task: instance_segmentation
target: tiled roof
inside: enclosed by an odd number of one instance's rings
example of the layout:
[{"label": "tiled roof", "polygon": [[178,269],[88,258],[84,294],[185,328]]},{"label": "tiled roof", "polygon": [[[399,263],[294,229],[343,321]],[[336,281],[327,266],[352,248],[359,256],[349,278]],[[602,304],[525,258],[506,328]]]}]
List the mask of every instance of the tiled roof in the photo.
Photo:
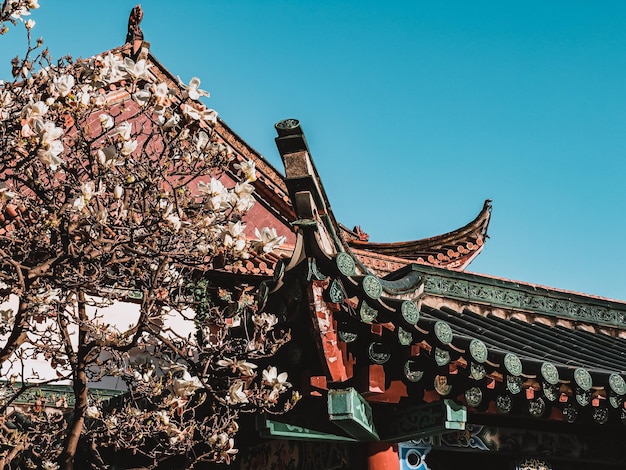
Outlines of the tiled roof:
[{"label": "tiled roof", "polygon": [[287,259],[293,250],[292,246],[284,245],[270,253],[265,253],[261,255],[254,255],[247,259],[222,265],[216,264],[214,267],[215,270],[228,273],[248,275],[255,275],[267,277],[273,275],[276,264],[280,259]]},{"label": "tiled roof", "polygon": [[[296,321],[312,323],[306,334],[312,333],[324,375],[310,377],[311,394],[353,386],[370,403],[416,404],[451,398],[476,413],[506,414],[571,422],[579,420],[601,424],[626,422],[626,340],[621,333],[626,329],[626,303],[570,293],[412,262],[403,257],[415,256],[420,243],[370,245],[356,230],[352,239],[335,235],[342,232],[334,218],[304,140],[296,142],[300,128],[289,121],[289,133],[279,130],[280,149],[286,166],[286,182],[298,215],[296,248],[288,267],[267,284],[268,302],[281,302],[294,296],[287,290],[299,288],[298,276],[306,275],[306,312]],[[433,239],[442,247],[455,244],[469,235],[485,240],[491,207],[488,200],[477,218],[462,229]],[[379,265],[372,271],[364,260],[369,254]]]},{"label": "tiled roof", "polygon": [[491,212],[491,200],[487,200],[477,217],[465,226],[451,232],[423,239],[411,241],[387,243],[373,243],[366,240],[355,231],[342,230],[350,248],[359,249],[360,257],[367,266],[369,260],[368,253],[405,259],[409,262],[414,262],[463,271],[469,264],[481,251],[485,243]]}]

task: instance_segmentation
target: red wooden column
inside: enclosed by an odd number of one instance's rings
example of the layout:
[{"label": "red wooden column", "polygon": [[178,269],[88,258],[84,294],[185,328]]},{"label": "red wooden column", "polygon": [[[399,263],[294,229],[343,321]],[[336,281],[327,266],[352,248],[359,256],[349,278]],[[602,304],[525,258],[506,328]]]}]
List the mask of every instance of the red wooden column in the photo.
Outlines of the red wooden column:
[{"label": "red wooden column", "polygon": [[367,470],[400,470],[400,464],[398,448],[397,444],[382,442],[373,442],[368,445],[368,462]]}]

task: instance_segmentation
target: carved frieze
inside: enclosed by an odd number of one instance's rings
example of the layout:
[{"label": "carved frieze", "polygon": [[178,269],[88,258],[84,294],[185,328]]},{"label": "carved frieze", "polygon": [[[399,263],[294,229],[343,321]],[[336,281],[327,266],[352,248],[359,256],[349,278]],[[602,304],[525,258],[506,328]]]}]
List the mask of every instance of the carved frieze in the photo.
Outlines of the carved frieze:
[{"label": "carved frieze", "polygon": [[626,311],[595,304],[583,300],[576,300],[563,294],[561,298],[555,297],[552,293],[548,294],[540,292],[535,293],[522,291],[513,287],[507,288],[470,280],[454,278],[458,273],[453,274],[449,277],[424,272],[424,290],[425,294],[437,295],[500,307],[519,309],[527,312],[565,318],[597,324],[602,324],[622,327],[626,326]]}]

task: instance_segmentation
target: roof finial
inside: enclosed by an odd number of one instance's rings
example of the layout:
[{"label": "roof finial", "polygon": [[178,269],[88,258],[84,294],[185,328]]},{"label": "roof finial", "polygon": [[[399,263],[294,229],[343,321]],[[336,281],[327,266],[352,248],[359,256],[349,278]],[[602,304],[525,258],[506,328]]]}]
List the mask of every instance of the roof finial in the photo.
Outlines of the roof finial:
[{"label": "roof finial", "polygon": [[128,30],[126,39],[126,43],[132,44],[132,55],[136,56],[142,47],[143,41],[143,33],[140,27],[140,23],[143,17],[143,12],[140,4],[137,4],[131,11],[128,22]]}]

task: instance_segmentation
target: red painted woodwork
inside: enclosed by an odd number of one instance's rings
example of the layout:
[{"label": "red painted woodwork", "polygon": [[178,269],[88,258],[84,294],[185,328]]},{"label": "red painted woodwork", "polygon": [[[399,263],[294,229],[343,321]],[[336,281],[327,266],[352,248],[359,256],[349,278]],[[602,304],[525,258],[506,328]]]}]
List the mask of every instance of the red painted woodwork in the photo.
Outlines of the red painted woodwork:
[{"label": "red painted woodwork", "polygon": [[373,442],[368,445],[368,455],[367,470],[400,470],[400,462],[398,448],[397,444],[392,444],[384,442]]}]

